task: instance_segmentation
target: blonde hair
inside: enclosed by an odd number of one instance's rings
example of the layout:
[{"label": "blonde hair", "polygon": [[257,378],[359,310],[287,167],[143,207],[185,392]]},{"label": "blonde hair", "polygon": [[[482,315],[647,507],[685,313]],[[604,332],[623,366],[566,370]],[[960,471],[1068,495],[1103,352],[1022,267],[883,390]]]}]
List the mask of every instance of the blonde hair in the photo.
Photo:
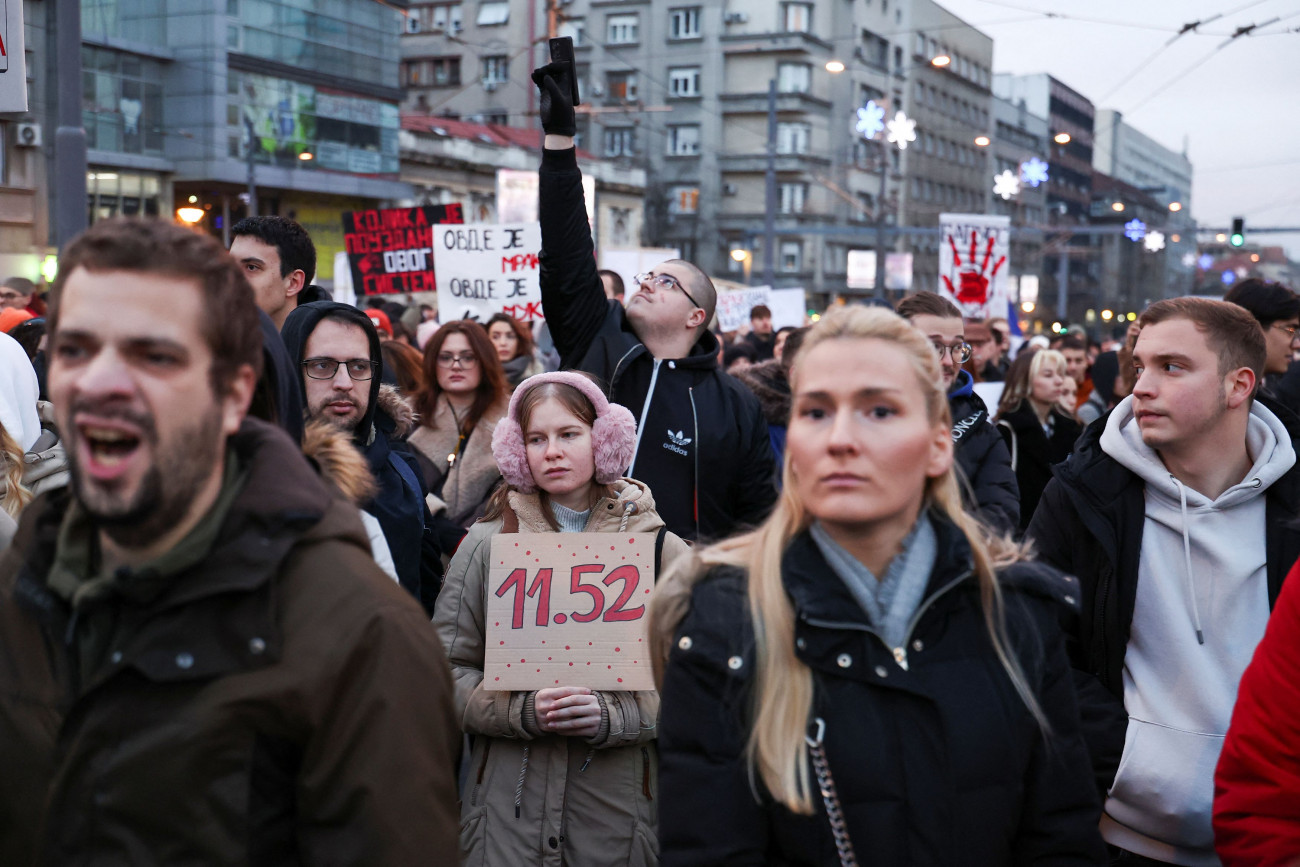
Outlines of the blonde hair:
[{"label": "blonde hair", "polygon": [[[752,723],[746,749],[751,778],[759,777],[772,797],[797,814],[812,814],[813,801],[805,737],[814,702],[813,674],[795,655],[795,612],[784,586],[780,562],[790,541],[808,526],[812,519],[798,495],[791,463],[791,451],[786,449],[782,493],[772,514],[759,528],[702,550],[693,574],[672,576],[678,586],[656,596],[651,625],[655,665],[660,673],[671,639],[688,605],[689,584],[714,565],[741,567],[748,572],[748,600],[755,641],[756,671],[752,705]],[[969,542],[986,626],[995,652],[1018,694],[1046,734],[1048,723],[1012,653],[1005,627],[1004,605],[995,570],[1025,557],[1026,551],[1009,539],[993,537],[978,521],[964,511],[956,478],[952,470],[926,481],[925,506],[954,523]],[[882,340],[905,351],[925,399],[928,418],[934,426],[950,427],[949,405],[941,386],[938,360],[927,338],[896,314],[879,308],[847,307],[833,310],[809,330],[791,373],[792,392],[796,393],[801,364],[816,345],[832,340]]]},{"label": "blonde hair", "polygon": [[1068,364],[1063,354],[1057,350],[1041,349],[1020,355],[1008,370],[1004,390],[999,402],[997,416],[1000,418],[1017,410],[1032,394],[1033,382],[1043,369],[1050,365],[1059,369],[1064,376]]},{"label": "blonde hair", "polygon": [[23,449],[0,423],[0,459],[3,463],[0,468],[3,478],[3,488],[0,488],[0,507],[11,516],[16,517],[32,498],[32,493],[21,483],[25,465]]}]

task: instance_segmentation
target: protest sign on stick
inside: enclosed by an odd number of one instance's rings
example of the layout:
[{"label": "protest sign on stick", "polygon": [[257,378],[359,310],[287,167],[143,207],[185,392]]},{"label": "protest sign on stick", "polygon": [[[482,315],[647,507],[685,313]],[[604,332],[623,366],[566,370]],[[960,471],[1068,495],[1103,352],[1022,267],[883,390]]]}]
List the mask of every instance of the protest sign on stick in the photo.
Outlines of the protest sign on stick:
[{"label": "protest sign on stick", "polygon": [[484,686],[494,690],[534,690],[547,687],[574,686],[610,690],[648,690],[654,688],[646,630],[647,611],[655,581],[655,534],[568,533],[501,534],[493,539],[489,571]]},{"label": "protest sign on stick", "polygon": [[537,255],[542,247],[539,223],[517,224],[471,224],[443,227],[435,232],[435,253],[439,269],[438,306],[442,322],[467,318],[485,322],[494,314],[503,312],[527,323],[543,318]]},{"label": "protest sign on stick", "polygon": [[458,224],[463,222],[460,204],[347,212],[342,215],[345,247],[348,254],[353,288],[357,295],[429,292],[435,289],[433,245],[433,225],[446,223]]},{"label": "protest sign on stick", "polygon": [[1007,282],[1010,229],[1009,216],[941,213],[939,217],[941,237],[938,293],[954,302],[965,317],[982,319],[1007,316],[1009,298]]}]

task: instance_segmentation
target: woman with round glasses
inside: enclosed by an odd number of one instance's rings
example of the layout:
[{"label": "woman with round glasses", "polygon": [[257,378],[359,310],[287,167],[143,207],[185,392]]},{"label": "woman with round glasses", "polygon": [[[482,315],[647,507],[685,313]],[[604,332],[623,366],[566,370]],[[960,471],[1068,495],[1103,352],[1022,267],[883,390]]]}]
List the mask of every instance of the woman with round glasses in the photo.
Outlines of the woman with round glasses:
[{"label": "woman with round glasses", "polygon": [[965,327],[961,311],[948,300],[935,293],[923,291],[904,298],[897,306],[897,312],[930,340],[938,356],[941,382],[948,399],[959,482],[966,507],[996,532],[1013,533],[1020,527],[1020,495],[1008,450],[992,423],[992,416],[984,402],[974,391],[973,376],[962,367],[972,356],[972,346],[964,339]]},{"label": "woman with round glasses", "polygon": [[1064,412],[1058,405],[1066,377],[1066,361],[1060,352],[1048,349],[1021,353],[1009,368],[996,422],[1009,449],[1020,492],[1021,514],[1021,531],[1027,528],[1043,492],[1052,476],[1051,467],[1068,457],[1082,431],[1082,425]]},{"label": "woman with round glasses", "polygon": [[445,517],[466,529],[478,519],[500,474],[492,455],[491,440],[497,422],[506,414],[508,392],[505,374],[496,351],[482,326],[470,320],[456,320],[442,325],[429,340],[424,349],[425,386],[414,402],[420,425],[408,440],[421,454],[428,490],[445,505]]}]

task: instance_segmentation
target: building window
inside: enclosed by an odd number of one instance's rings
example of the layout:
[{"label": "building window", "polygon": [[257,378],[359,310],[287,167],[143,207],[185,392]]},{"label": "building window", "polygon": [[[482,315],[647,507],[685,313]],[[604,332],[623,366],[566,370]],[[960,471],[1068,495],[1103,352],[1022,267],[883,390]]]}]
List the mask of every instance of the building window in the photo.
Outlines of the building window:
[{"label": "building window", "polygon": [[668,213],[676,215],[696,214],[698,209],[699,191],[698,187],[680,185],[670,187],[668,193]]},{"label": "building window", "polygon": [[606,90],[608,99],[629,101],[638,99],[637,80],[636,72],[624,71],[606,73]]},{"label": "building window", "polygon": [[408,60],[403,62],[403,85],[410,87],[433,87],[456,86],[461,84],[461,57],[441,57]]},{"label": "building window", "polygon": [[809,91],[811,83],[811,66],[807,64],[791,63],[779,63],[778,68],[778,91],[784,93],[805,93]]},{"label": "building window", "polygon": [[668,131],[667,154],[677,156],[694,156],[699,154],[700,142],[700,127],[696,125],[682,125],[678,126],[669,126]]},{"label": "building window", "polygon": [[457,34],[463,30],[463,3],[440,3],[420,8],[412,8],[409,14],[410,19],[419,18],[419,30]]},{"label": "building window", "polygon": [[807,185],[802,183],[784,183],[779,186],[779,213],[792,214],[803,213],[807,190]]},{"label": "building window", "polygon": [[782,241],[779,250],[780,270],[787,273],[800,271],[802,266],[802,243],[798,241]]},{"label": "building window", "polygon": [[670,11],[669,34],[669,39],[681,39],[698,38],[700,34],[700,7],[690,7],[692,8],[675,9]]},{"label": "building window", "polygon": [[611,44],[636,44],[639,40],[639,16],[635,14],[621,14],[607,16],[607,26],[606,43]]},{"label": "building window", "polygon": [[559,26],[557,32],[560,37],[572,37],[575,47],[580,47],[586,45],[585,19],[580,17],[573,17],[562,21]]},{"label": "building window", "polygon": [[158,216],[163,201],[160,174],[132,172],[115,167],[109,168],[91,166],[86,174],[88,217],[90,223],[115,216]]},{"label": "building window", "polygon": [[777,152],[783,154],[807,154],[811,132],[811,125],[807,123],[777,123]]},{"label": "building window", "polygon": [[673,97],[695,97],[700,95],[700,67],[688,67],[686,68],[670,68],[669,73],[669,95]]},{"label": "building window", "polygon": [[482,80],[484,84],[503,84],[509,80],[509,57],[504,55],[482,57]]},{"label": "building window", "polygon": [[508,24],[510,8],[509,0],[486,0],[480,4],[476,22],[478,26],[494,26]]},{"label": "building window", "polygon": [[158,62],[114,50],[82,46],[83,120],[88,147],[92,149],[139,154],[161,154],[163,149],[162,116],[162,66]]},{"label": "building window", "polygon": [[813,7],[811,3],[803,3],[790,2],[781,4],[781,13],[784,32],[809,32],[812,28],[812,15]]},{"label": "building window", "polygon": [[616,128],[606,129],[604,133],[604,155],[608,157],[629,156],[635,155],[635,129],[629,128]]},{"label": "building window", "polygon": [[888,40],[863,28],[861,35],[862,41],[861,51],[865,62],[883,71],[888,71],[889,50],[890,44]]}]

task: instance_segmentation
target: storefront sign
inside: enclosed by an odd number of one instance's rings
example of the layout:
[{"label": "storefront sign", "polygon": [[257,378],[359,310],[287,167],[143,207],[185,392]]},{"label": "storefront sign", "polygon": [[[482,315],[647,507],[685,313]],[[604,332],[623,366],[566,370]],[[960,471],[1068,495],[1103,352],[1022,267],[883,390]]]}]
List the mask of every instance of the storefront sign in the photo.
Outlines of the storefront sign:
[{"label": "storefront sign", "polygon": [[655,581],[655,534],[569,533],[503,534],[494,537],[489,572],[484,687],[494,690],[533,690],[546,687],[571,686],[613,690],[646,690],[654,688],[646,630],[647,611]]},{"label": "storefront sign", "polygon": [[349,256],[354,288],[358,295],[367,295],[434,291],[436,287],[434,268],[434,225],[462,223],[461,204],[345,212],[343,218],[345,249]]},{"label": "storefront sign", "polygon": [[503,312],[525,322],[543,318],[538,266],[538,255],[541,245],[540,225],[536,223],[504,224],[480,224],[440,228],[434,232],[435,251],[440,277],[438,281],[438,306],[441,321],[469,318],[484,322],[496,313]]}]

